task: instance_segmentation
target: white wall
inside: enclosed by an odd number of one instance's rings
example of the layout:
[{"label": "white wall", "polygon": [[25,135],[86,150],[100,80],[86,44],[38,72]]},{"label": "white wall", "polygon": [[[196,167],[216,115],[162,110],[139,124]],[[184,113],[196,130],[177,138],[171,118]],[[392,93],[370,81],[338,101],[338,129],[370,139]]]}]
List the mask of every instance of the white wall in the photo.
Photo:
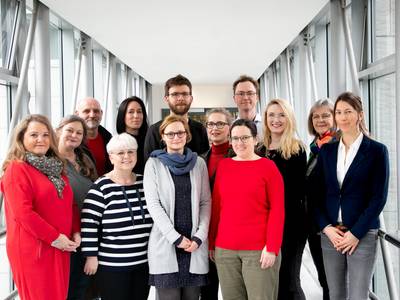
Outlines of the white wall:
[{"label": "white wall", "polygon": [[[193,101],[190,109],[201,108],[224,107],[236,107],[233,98],[232,85],[193,85]],[[164,85],[152,85],[152,100],[153,116],[149,116],[151,124],[161,119],[161,108],[168,108],[168,106],[163,99],[164,93]]]}]

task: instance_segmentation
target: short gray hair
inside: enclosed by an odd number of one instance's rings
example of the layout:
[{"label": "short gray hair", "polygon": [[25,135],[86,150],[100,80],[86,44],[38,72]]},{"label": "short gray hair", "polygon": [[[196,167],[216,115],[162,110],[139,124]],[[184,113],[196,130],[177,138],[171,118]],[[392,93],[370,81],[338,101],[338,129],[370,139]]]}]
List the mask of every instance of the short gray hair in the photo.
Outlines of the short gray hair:
[{"label": "short gray hair", "polygon": [[229,126],[231,126],[233,121],[233,119],[232,115],[227,109],[223,108],[214,108],[208,111],[207,110],[206,116],[207,122],[209,117],[212,114],[217,113],[225,115],[226,119],[227,122]]},{"label": "short gray hair", "polygon": [[127,133],[122,133],[112,137],[106,147],[108,155],[109,154],[115,151],[129,149],[137,150],[138,146],[136,139],[134,137]]}]

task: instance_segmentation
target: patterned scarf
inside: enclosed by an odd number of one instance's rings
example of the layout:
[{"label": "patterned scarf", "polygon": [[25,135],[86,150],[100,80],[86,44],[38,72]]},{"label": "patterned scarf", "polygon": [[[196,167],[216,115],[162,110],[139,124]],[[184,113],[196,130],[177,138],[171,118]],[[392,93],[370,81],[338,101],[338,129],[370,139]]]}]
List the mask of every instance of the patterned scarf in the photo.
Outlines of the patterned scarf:
[{"label": "patterned scarf", "polygon": [[163,165],[167,166],[170,171],[175,175],[182,175],[188,173],[193,169],[195,164],[197,160],[197,153],[193,152],[188,148],[186,148],[183,154],[174,153],[172,154],[167,153],[165,150],[154,150],[150,156],[158,158],[162,163]]},{"label": "patterned scarf", "polygon": [[54,157],[42,156],[38,156],[32,153],[28,152],[26,154],[26,162],[48,177],[49,179],[54,185],[58,193],[59,198],[62,198],[62,193],[65,186],[65,183],[61,176],[63,169],[63,163],[58,158]]},{"label": "patterned scarf", "polygon": [[320,137],[315,139],[310,145],[310,150],[314,155],[318,155],[319,152],[322,145],[335,141],[337,138],[337,131],[334,129],[330,129]]}]

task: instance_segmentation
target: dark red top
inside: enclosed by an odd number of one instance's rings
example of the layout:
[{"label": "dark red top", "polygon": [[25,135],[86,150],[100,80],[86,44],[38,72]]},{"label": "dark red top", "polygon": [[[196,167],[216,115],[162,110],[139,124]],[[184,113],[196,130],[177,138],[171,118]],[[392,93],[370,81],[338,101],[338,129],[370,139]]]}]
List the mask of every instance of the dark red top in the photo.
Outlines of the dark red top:
[{"label": "dark red top", "polygon": [[87,145],[95,160],[96,169],[99,176],[101,176],[105,173],[105,169],[106,155],[108,155],[105,151],[104,142],[103,137],[99,134],[97,134],[96,138],[92,139],[87,138]]},{"label": "dark red top", "polygon": [[212,144],[208,161],[208,166],[207,164],[209,177],[211,177],[214,175],[218,165],[218,164],[222,158],[223,159],[228,152],[229,148],[230,148],[229,141],[228,142],[218,145],[216,145]]},{"label": "dark red top", "polygon": [[274,162],[265,158],[252,161],[238,161],[231,158],[227,158],[220,161],[217,171],[212,200],[212,214],[209,237],[209,246],[212,251],[216,247],[232,250],[262,250],[265,245],[268,252],[273,252],[278,255],[282,242],[284,219],[284,186],[282,177]]}]

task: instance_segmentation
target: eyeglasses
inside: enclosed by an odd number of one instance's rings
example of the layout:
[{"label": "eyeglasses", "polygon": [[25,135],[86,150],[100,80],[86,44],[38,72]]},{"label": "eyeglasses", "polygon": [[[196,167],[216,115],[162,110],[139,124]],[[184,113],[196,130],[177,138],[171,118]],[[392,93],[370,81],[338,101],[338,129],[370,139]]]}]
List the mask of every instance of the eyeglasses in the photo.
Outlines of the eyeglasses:
[{"label": "eyeglasses", "polygon": [[168,139],[172,140],[176,135],[179,138],[181,138],[185,136],[186,135],[186,131],[178,131],[176,132],[170,132],[162,134],[165,135]]},{"label": "eyeglasses", "polygon": [[217,129],[221,129],[224,128],[225,125],[229,125],[228,124],[227,122],[217,121],[219,122],[206,122],[206,127],[209,129],[213,129],[215,126]]},{"label": "eyeglasses", "polygon": [[241,142],[246,144],[252,137],[253,139],[253,136],[248,135],[244,135],[242,136],[233,136],[230,138],[232,143],[238,143],[240,140]]},{"label": "eyeglasses", "polygon": [[191,93],[185,92],[180,93],[176,92],[173,93],[171,93],[167,95],[175,99],[177,99],[181,96],[186,99],[191,96]]},{"label": "eyeglasses", "polygon": [[134,149],[128,149],[130,150],[125,150],[124,152],[123,150],[116,152],[111,153],[119,157],[120,158],[124,158],[126,155],[131,156],[132,156],[136,154],[136,150]]},{"label": "eyeglasses", "polygon": [[252,97],[256,95],[257,93],[253,91],[249,91],[245,92],[241,91],[243,92],[237,92],[236,91],[235,96],[242,97],[249,96],[247,97]]},{"label": "eyeglasses", "polygon": [[312,119],[313,120],[317,120],[321,119],[324,120],[328,119],[332,117],[332,114],[328,113],[325,113],[320,115],[316,114],[313,114]]}]

